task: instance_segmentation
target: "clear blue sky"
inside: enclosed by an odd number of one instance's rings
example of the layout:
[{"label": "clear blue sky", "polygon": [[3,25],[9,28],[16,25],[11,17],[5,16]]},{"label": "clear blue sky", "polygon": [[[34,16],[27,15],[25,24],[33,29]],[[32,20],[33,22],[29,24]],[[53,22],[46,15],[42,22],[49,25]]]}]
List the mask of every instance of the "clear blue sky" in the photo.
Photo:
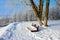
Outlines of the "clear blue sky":
[{"label": "clear blue sky", "polygon": [[[17,11],[18,10],[22,11],[26,9],[26,7],[25,6],[20,4],[19,0],[0,0],[0,17],[6,15],[6,14],[11,14],[14,13],[14,11]],[[50,0],[50,7],[54,5],[54,0]],[[17,3],[15,4],[15,3]],[[16,5],[16,4],[18,4]],[[27,8],[28,9],[28,8]]]}]

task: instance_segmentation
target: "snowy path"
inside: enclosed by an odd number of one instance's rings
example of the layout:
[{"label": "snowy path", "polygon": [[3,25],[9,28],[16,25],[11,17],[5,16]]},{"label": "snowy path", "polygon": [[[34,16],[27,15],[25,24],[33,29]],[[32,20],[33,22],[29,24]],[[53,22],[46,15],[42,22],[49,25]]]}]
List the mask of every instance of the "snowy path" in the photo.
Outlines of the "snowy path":
[{"label": "snowy path", "polygon": [[[1,28],[0,30],[0,34],[1,32],[4,33],[4,36],[3,34],[0,36],[0,40],[60,40],[60,30],[59,32],[60,28],[59,30],[60,26],[60,21],[49,21],[48,24],[49,26],[46,28],[42,27],[38,28],[41,29],[37,32],[31,32],[27,30],[29,29],[25,28],[31,26],[32,23],[37,23],[35,24],[40,25],[35,21],[33,22],[25,22],[17,23],[13,23],[4,28],[3,29],[7,29],[2,32],[1,30],[2,30]],[[54,25],[52,25],[53,23]],[[57,25],[55,25],[55,24],[56,24]]]}]

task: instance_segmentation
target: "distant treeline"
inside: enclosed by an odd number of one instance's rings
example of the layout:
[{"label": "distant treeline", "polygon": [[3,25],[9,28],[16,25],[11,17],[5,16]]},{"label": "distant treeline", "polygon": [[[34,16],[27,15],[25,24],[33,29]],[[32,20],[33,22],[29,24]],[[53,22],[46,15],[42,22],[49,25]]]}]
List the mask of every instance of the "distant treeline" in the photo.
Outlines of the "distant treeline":
[{"label": "distant treeline", "polygon": [[[0,25],[3,26],[4,24],[4,26],[8,24],[13,22],[17,22],[28,21],[36,21],[36,18],[33,10],[25,10],[24,13],[17,12],[12,14],[9,18],[8,16],[6,17],[0,18]],[[49,20],[59,20],[60,18],[60,10],[57,8],[52,7],[51,9],[50,7],[49,14]],[[44,14],[45,10],[44,9],[43,14]],[[45,17],[43,17],[42,21],[44,18]],[[43,16],[45,16],[43,15],[41,15]]]}]

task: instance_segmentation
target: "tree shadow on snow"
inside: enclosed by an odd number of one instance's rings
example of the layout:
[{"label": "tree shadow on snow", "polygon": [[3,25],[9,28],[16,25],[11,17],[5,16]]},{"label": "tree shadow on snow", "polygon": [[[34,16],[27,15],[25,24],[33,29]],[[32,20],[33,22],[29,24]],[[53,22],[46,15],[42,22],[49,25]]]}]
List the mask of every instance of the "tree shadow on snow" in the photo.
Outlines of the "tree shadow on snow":
[{"label": "tree shadow on snow", "polygon": [[55,27],[60,26],[60,24],[50,24],[46,27]]},{"label": "tree shadow on snow", "polygon": [[8,25],[0,25],[0,27],[6,27]]},{"label": "tree shadow on snow", "polygon": [[45,30],[46,28],[39,26],[38,31]]}]

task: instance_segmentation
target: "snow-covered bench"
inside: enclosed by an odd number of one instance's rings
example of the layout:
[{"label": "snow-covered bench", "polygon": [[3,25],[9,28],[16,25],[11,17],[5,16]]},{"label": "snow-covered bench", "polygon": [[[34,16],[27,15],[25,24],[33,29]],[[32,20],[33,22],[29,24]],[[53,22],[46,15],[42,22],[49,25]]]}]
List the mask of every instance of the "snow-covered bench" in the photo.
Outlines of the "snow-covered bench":
[{"label": "snow-covered bench", "polygon": [[37,32],[39,27],[40,26],[36,26],[36,24],[29,27],[26,28],[32,32]]}]

